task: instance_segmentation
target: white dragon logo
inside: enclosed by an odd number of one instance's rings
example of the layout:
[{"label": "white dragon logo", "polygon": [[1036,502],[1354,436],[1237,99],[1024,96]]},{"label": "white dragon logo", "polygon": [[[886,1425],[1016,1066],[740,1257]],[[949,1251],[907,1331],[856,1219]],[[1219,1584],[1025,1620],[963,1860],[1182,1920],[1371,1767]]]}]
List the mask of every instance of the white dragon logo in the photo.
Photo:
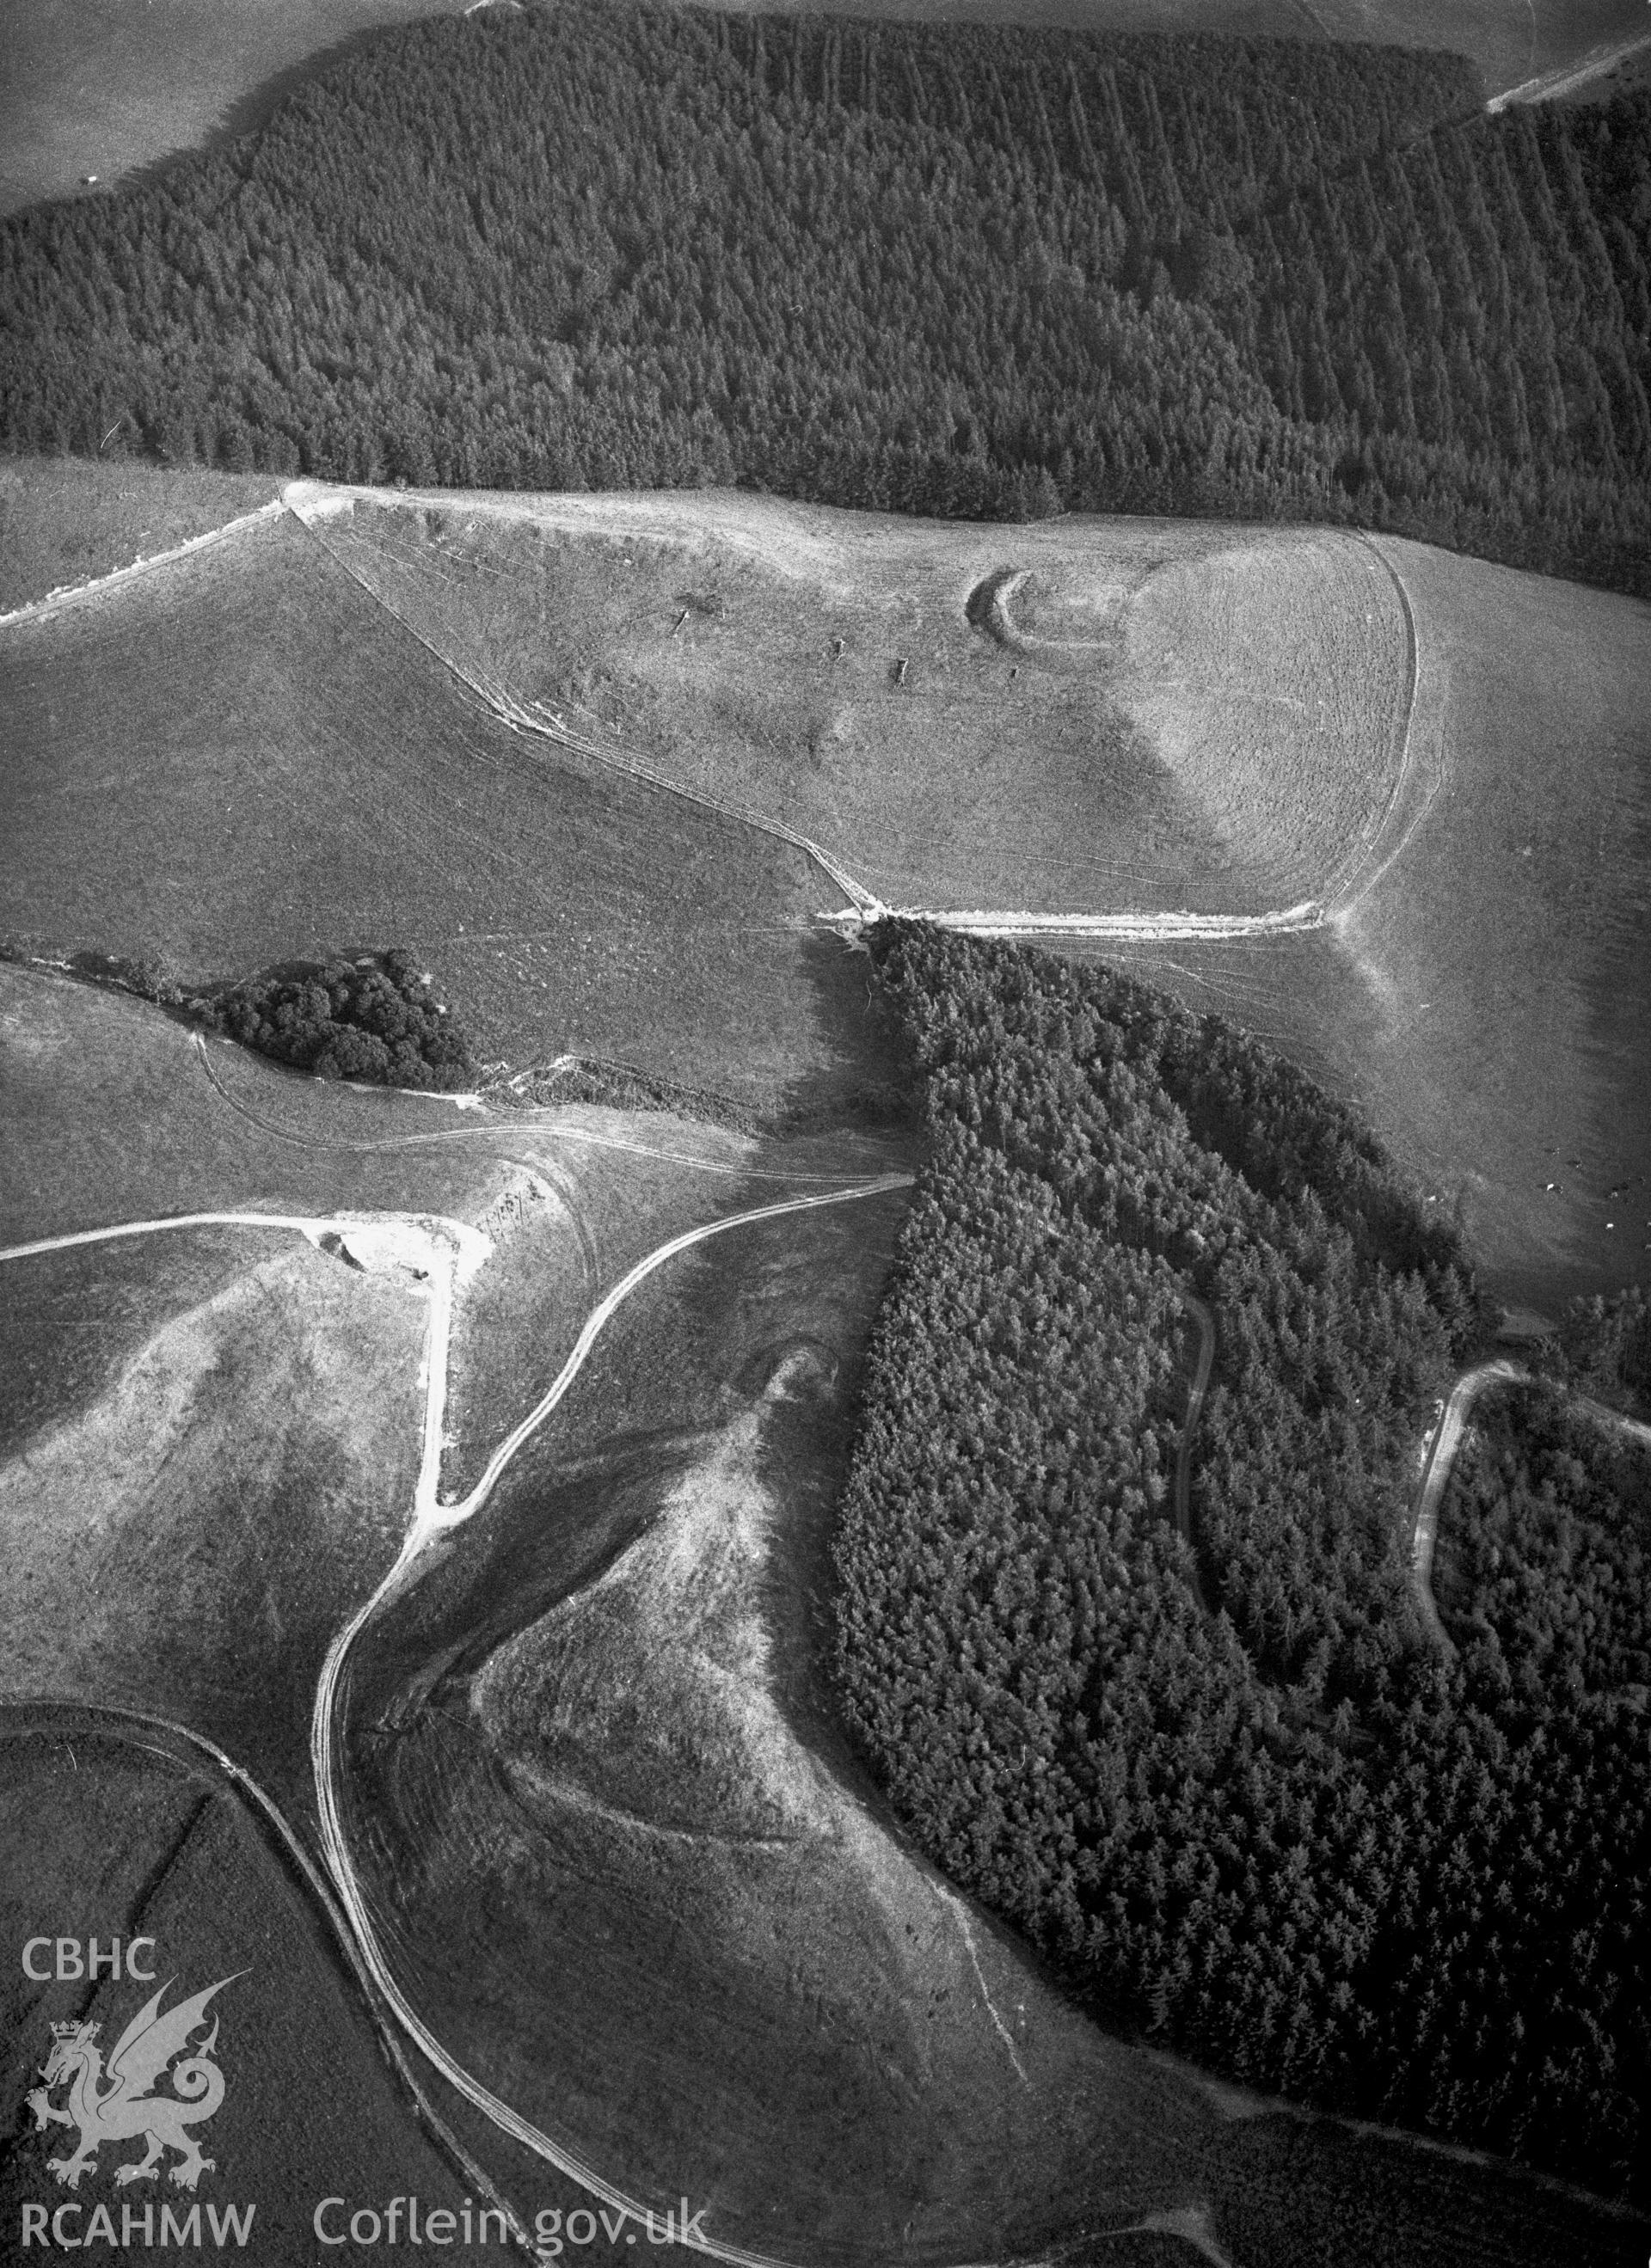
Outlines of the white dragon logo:
[{"label": "white dragon logo", "polygon": [[[31,2091],[26,2099],[35,2116],[37,2133],[55,2124],[79,2129],[79,2143],[71,2155],[47,2161],[59,2183],[77,2189],[82,2172],[95,2169],[100,2146],[144,2137],[148,2149],[143,2159],[122,2163],[114,2171],[116,2184],[155,2178],[166,2147],[179,2153],[180,2161],[169,2169],[173,2183],[193,2191],[202,2173],[215,2168],[187,2129],[213,2117],[225,2097],[225,2076],[211,2058],[219,2025],[215,2016],[208,2039],[170,2073],[176,2096],[149,2092],[204,2020],[205,2005],[232,1977],[222,1979],[163,2014],[158,2011],[169,1984],[163,1984],[126,2027],[110,2055],[107,2073],[95,2039],[100,2028],[96,2022],[54,2022],[52,2048],[40,2074],[46,2084]],[[49,2102],[50,2090],[67,2080],[70,2088],[68,2110]]]}]

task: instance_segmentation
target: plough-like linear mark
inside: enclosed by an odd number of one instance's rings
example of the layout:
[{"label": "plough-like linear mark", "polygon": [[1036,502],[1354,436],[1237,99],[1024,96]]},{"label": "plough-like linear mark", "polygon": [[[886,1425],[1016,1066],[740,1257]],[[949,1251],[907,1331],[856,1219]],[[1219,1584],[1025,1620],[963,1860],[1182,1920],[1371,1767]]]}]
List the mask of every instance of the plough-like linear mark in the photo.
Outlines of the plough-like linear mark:
[{"label": "plough-like linear mark", "polygon": [[[212,1756],[269,1818],[306,1879],[347,1925],[354,1969],[427,2061],[490,2122],[615,2210],[652,2229],[649,2208],[527,2120],[471,2076],[426,2026],[394,1979],[351,1859],[338,1799],[338,1719],[347,1688],[348,1655],[370,1620],[409,1580],[415,1564],[432,1537],[470,1519],[487,1503],[506,1468],[564,1398],[606,1323],[643,1282],[681,1254],[715,1236],[786,1215],[865,1199],[912,1186],[913,1175],[899,1171],[855,1184],[780,1200],[700,1225],[669,1240],[640,1260],[591,1311],[565,1363],[547,1393],[494,1453],[475,1486],[461,1500],[443,1501],[439,1482],[449,1332],[454,1288],[486,1256],[486,1241],[466,1224],[442,1216],[398,1213],[302,1217],[256,1212],[206,1212],[128,1223],[47,1238],[0,1250],[0,1263],[19,1262],[55,1251],[196,1226],[230,1226],[292,1230],[314,1241],[326,1233],[391,1232],[387,1257],[427,1279],[431,1300],[423,1365],[426,1383],[421,1461],[409,1525],[394,1565],[333,1639],[323,1665],[311,1719],[311,1751],[321,1847],[332,1889],[326,1891],[299,1843],[271,1800],[233,1761],[188,1728],[158,1719]],[[788,2268],[774,2257],[721,2242],[692,2229],[677,2242],[740,2268]]]}]

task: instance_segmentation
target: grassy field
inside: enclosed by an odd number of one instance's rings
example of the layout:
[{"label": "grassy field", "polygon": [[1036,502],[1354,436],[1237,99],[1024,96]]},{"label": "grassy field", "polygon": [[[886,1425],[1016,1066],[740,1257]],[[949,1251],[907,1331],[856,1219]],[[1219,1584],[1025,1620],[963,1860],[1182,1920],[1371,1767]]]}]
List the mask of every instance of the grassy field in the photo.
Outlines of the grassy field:
[{"label": "grassy field", "polygon": [[111,0],[4,0],[0,26],[9,64],[0,91],[0,202],[7,210],[75,191],[90,172],[106,182],[177,151],[254,127],[306,66],[321,63],[354,33],[422,15],[460,11],[459,0],[147,0],[141,10]]},{"label": "grassy field", "polygon": [[1651,888],[1651,629],[1644,606],[1396,541],[1385,546],[1411,593],[1421,651],[1413,832],[1393,863],[1336,928],[1314,936],[1131,953],[1129,965],[1273,1039],[1359,1106],[1444,1205],[1459,1209],[1489,1289],[1500,1300],[1552,1311],[1566,1296],[1651,1277],[1651,1003],[1641,935]]},{"label": "grassy field", "polygon": [[[218,1042],[202,1050],[187,1027],[134,998],[0,962],[0,1030],[8,1104],[0,1145],[6,1168],[0,1206],[0,1242],[8,1246],[129,1220],[230,1208],[318,1214],[343,1210],[465,1211],[488,1167],[470,1131],[481,1119],[419,1096],[330,1088]],[[503,1119],[506,1133],[522,1122]]]},{"label": "grassy field", "polygon": [[[240,1801],[208,1768],[179,1760],[164,1738],[136,1727],[119,1732],[87,1712],[43,1712],[0,1709],[0,1924],[14,1947],[33,1935],[154,1936],[158,1977],[176,1977],[170,2004],[224,1977],[234,1978],[211,2004],[221,2022],[215,2054],[226,2082],[223,2107],[198,2135],[216,2169],[202,2177],[198,2202],[256,2204],[248,2257],[295,2262],[314,2257],[310,2220],[315,2200],[330,2193],[372,2202],[412,2191],[429,2206],[460,2205],[465,2191],[460,2171],[432,2141],[387,2062],[328,1928]],[[23,2099],[49,2043],[50,2022],[91,2016],[103,2026],[105,2052],[153,1986],[30,1983],[13,1960],[0,1987],[0,2032],[16,2049],[0,2069],[0,2223],[12,2238],[26,2200],[55,2206],[64,2197],[45,2166],[68,2139],[61,2126],[38,2138]],[[79,2192],[85,2228],[96,2204],[132,2205],[141,2228],[145,2189],[116,2190],[110,2176],[135,2147],[106,2148]],[[193,2200],[167,2186],[163,2198],[181,2213]]]},{"label": "grassy field", "polygon": [[162,953],[193,981],[232,977],[291,958],[406,945],[437,968],[483,1057],[521,1064],[571,1051],[593,1053],[770,1109],[839,1101],[865,1078],[866,989],[836,941],[814,930],[814,913],[842,901],[800,851],[506,731],[289,519],[54,614],[0,630],[0,692],[11,728],[4,780],[11,818],[4,873],[11,924],[52,949]]},{"label": "grassy field", "polygon": [[0,615],[45,598],[49,593],[85,583],[210,532],[262,505],[279,493],[282,482],[275,477],[189,468],[166,471],[141,461],[120,460],[102,465],[65,458],[0,460]]},{"label": "grassy field", "polygon": [[1128,2219],[1156,2204],[1192,2201],[1211,2112],[1189,2079],[1116,2049],[1066,2007],[1006,1940],[919,1868],[870,1810],[868,1791],[822,1726],[813,1657],[827,1522],[848,1435],[854,1373],[899,1210],[899,1201],[736,1233],[637,1298],[519,1484],[364,1646],[352,1713],[357,1848],[420,1999],[464,2059],[526,2111],[645,2196],[704,2202],[711,2235],[808,2261],[978,2257],[1067,2228],[1088,2209]]},{"label": "grassy field", "polygon": [[[319,1660],[334,1631],[399,1548],[417,1472],[426,1298],[411,1284],[351,1269],[294,1233],[209,1226],[36,1256],[6,1263],[0,1432],[0,1629],[7,1695],[70,1693],[170,1713],[205,1733],[306,1807],[308,1715]],[[877,1170],[888,1157],[864,1144],[758,1146],[727,1131],[587,1108],[484,1116],[414,1097],[325,1088],[224,1047],[212,1049],[221,1088],[207,1079],[189,1033],[137,1001],[0,968],[8,1074],[5,1242],[187,1211],[396,1210],[456,1214],[483,1229],[495,1255],[458,1309],[451,1351],[446,1488],[461,1490],[550,1381],[589,1307],[638,1256],[681,1228],[738,1208],[744,1186],[778,1195],[787,1176]],[[769,1180],[747,1185],[742,1168],[759,1157]]]},{"label": "grassy field", "polygon": [[[140,12],[117,0],[3,0],[0,25],[9,66],[0,90],[0,210],[73,192],[95,171],[105,182],[181,149],[256,128],[288,88],[365,31],[413,16],[458,11],[460,0],[150,0]],[[1274,37],[1376,40],[1456,49],[1475,58],[1489,92],[1512,85],[1641,30],[1643,10],[1625,0],[1456,0],[1439,7],[1422,0],[887,0],[877,7],[856,1],[815,12],[1053,23],[1120,31],[1218,32]]]},{"label": "grassy field", "polygon": [[[424,1302],[409,1292],[343,1267],[297,1237],[265,1241],[255,1233],[232,1280],[213,1298],[173,1314],[132,1351],[117,1380],[89,1407],[33,1436],[0,1471],[0,1607],[4,1698],[65,1695],[146,1709],[191,1724],[270,1782],[284,1802],[307,1801],[308,1711],[320,1662],[334,1629],[398,1549],[417,1471]],[[55,1256],[10,1264],[51,1284],[62,1272]],[[157,1244],[150,1256],[158,1293],[175,1261]]]},{"label": "grassy field", "polygon": [[[1445,1205],[1460,1205],[1496,1297],[1538,1303],[1634,1278],[1642,1263],[1647,991],[1633,933],[1646,895],[1647,642],[1642,606],[1397,541],[1144,522],[1063,520],[1023,529],[892,523],[735,495],[390,501],[387,491],[306,531],[288,519],[0,635],[0,671],[13,723],[5,866],[15,924],[52,946],[168,951],[189,976],[228,976],[298,953],[409,942],[439,968],[488,1057],[522,1064],[589,1053],[768,1111],[835,1115],[896,1069],[856,960],[810,926],[836,888],[793,847],[502,725],[411,634],[597,743],[816,835],[888,902],[1020,908],[1264,909],[1344,885],[1337,926],[1312,937],[1135,952],[1132,962],[1271,1036],[1361,1105]],[[1389,806],[1411,677],[1400,583],[1419,633],[1409,765]]]},{"label": "grassy field", "polygon": [[1326,891],[1349,847],[1378,817],[1403,731],[1410,681],[1403,611],[1382,563],[1355,536],[1072,516],[1041,526],[974,527],[898,520],[722,494],[392,504],[375,503],[315,520],[327,549],[431,644],[477,678],[684,783],[779,819],[821,842],[873,893],[895,905],[1098,912],[1182,905],[1210,912],[1263,910]]}]

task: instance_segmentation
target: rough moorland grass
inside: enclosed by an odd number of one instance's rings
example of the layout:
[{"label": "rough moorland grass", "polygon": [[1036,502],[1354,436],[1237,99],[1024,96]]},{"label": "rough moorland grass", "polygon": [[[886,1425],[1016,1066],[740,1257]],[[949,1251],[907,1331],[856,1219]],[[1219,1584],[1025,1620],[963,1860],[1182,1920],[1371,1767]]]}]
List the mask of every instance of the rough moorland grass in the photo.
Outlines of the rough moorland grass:
[{"label": "rough moorland grass", "polygon": [[0,631],[0,696],[8,714],[6,888],[13,926],[60,948],[170,956],[186,983],[224,982],[288,960],[403,945],[437,970],[480,1056],[514,1065],[583,1051],[769,1108],[855,1086],[866,998],[838,945],[814,930],[814,913],[841,901],[803,853],[747,828],[510,733],[288,519],[55,615]]},{"label": "rough moorland grass", "polygon": [[1415,731],[1418,824],[1402,853],[1344,923],[1312,936],[1120,954],[1133,970],[1270,1038],[1360,1109],[1444,1206],[1460,1207],[1483,1283],[1496,1299],[1557,1313],[1568,1295],[1612,1289],[1651,1273],[1651,970],[1643,948],[1644,910],[1651,887],[1651,611],[1640,603],[1396,541],[1384,546],[1404,576],[1419,620],[1422,677]]},{"label": "rough moorland grass", "polygon": [[481,1123],[421,1097],[340,1090],[276,1068],[225,1042],[209,1042],[204,1060],[189,1029],[146,1005],[119,994],[0,963],[0,1039],[7,1101],[0,1129],[4,1192],[0,1198],[0,1243],[9,1246],[127,1221],[195,1211],[244,1209],[313,1214],[345,1210],[407,1210],[463,1213],[489,1169],[486,1142],[446,1139],[456,1130]]},{"label": "rough moorland grass", "polygon": [[[123,1739],[85,1712],[0,1712],[0,1924],[16,1945],[36,1934],[155,1936],[165,1977],[176,1977],[168,2001],[232,1977],[210,2006],[221,2022],[214,2054],[226,2080],[224,2104],[200,2137],[216,2170],[203,2182],[199,2200],[257,2205],[248,2254],[291,2261],[310,2257],[314,2200],[341,2191],[377,2200],[416,2189],[428,2205],[459,2205],[464,2191],[393,2075],[329,1935],[236,1799],[216,1776],[132,1745],[156,1737],[137,1727]],[[16,2233],[25,2200],[55,2208],[63,2198],[45,2163],[66,2139],[61,2126],[36,2138],[21,2099],[44,2058],[51,2022],[88,2015],[100,2022],[106,2051],[154,1986],[29,1983],[13,1959],[0,1986],[0,2029],[11,2048],[0,2084],[0,2128],[12,2145],[0,2158],[0,2217]],[[83,2220],[110,2197],[117,2231],[122,2195],[108,2181],[113,2167],[140,2154],[138,2145],[104,2148]],[[167,2187],[153,2202],[153,2223],[168,2198],[180,2216],[192,2201]],[[320,2105],[338,2105],[347,2115],[317,2117]]]},{"label": "rough moorland grass", "polygon": [[[335,1629],[390,1563],[408,1521],[418,1462],[427,1300],[412,1284],[357,1272],[291,1233],[213,1226],[74,1248],[5,1263],[0,1403],[0,1646],[11,1693],[67,1690],[177,1714],[297,1791],[307,1786],[307,1717],[320,1658]],[[386,1209],[460,1215],[492,1239],[495,1256],[460,1301],[451,1350],[448,1489],[461,1489],[549,1385],[590,1307],[640,1256],[682,1228],[785,1192],[784,1178],[748,1184],[737,1170],[754,1148],[746,1138],[664,1118],[587,1109],[493,1120],[425,1101],[303,1081],[221,1043],[210,1049],[221,1089],[205,1077],[191,1035],[141,1002],[0,967],[0,1025],[6,1039],[5,1243],[182,1212],[252,1210],[306,1215]],[[851,1144],[841,1160],[845,1180],[887,1162]],[[792,1159],[803,1175],[836,1170],[814,1143]],[[784,1177],[791,1147],[774,1144],[762,1163]],[[639,1148],[607,1148],[583,1138],[595,1132]]]},{"label": "rough moorland grass", "polygon": [[980,528],[822,510],[733,495],[395,501],[388,495],[315,520],[319,541],[441,651],[523,703],[539,702],[576,732],[811,834],[888,903],[1080,912],[1168,907],[1256,912],[1325,894],[1348,849],[1379,815],[1397,756],[1409,689],[1404,622],[1390,577],[1360,539],[1342,534],[1071,517],[1037,526]]},{"label": "rough moorland grass", "polygon": [[[393,1560],[408,1519],[418,1464],[425,1302],[411,1285],[352,1270],[293,1235],[280,1251],[253,1249],[232,1282],[208,1302],[172,1314],[142,1342],[98,1400],[35,1436],[0,1471],[0,1690],[7,1699],[59,1693],[151,1710],[204,1732],[269,1781],[284,1802],[309,1803],[308,1723],[315,1679],[333,1631]],[[155,1239],[150,1263],[163,1280],[173,1260]],[[7,1267],[60,1274],[58,1256]]]},{"label": "rough moorland grass", "polygon": [[363,1642],[351,1722],[357,1844],[427,2002],[476,2070],[509,2073],[521,2105],[645,2195],[704,2198],[712,2235],[817,2261],[977,2257],[1021,2236],[1194,2199],[1211,2114],[1187,2077],[1108,2046],[984,1920],[968,1918],[866,1813],[867,1788],[822,1724],[814,1661],[824,1535],[850,1436],[859,1360],[903,1200],[897,1196],[719,1239],[624,1310],[520,1489]]},{"label": "rough moorland grass", "polygon": [[23,458],[0,461],[0,614],[41,600],[55,590],[79,585],[212,531],[262,505],[280,493],[281,481],[269,475],[236,475],[194,468],[167,471],[132,459],[97,464],[80,460]]}]

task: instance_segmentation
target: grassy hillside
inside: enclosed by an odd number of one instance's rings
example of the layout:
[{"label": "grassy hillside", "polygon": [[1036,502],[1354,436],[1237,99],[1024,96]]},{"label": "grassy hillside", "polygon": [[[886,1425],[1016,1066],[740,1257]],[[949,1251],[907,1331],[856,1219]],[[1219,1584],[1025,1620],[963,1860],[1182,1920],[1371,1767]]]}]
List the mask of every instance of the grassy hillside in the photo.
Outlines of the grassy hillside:
[{"label": "grassy hillside", "polygon": [[0,614],[43,599],[48,593],[107,575],[211,531],[262,505],[280,491],[280,480],[268,475],[236,475],[203,468],[169,471],[130,458],[110,463],[70,459],[33,460],[0,464]]},{"label": "grassy hillside", "polygon": [[1250,913],[1328,895],[1375,828],[1400,764],[1411,685],[1403,601],[1382,561],[1354,535],[1066,518],[1039,528],[971,530],[722,496],[345,502],[323,493],[306,512],[326,552],[476,683],[702,792],[733,800],[812,836],[887,903],[1081,913],[1170,906]]},{"label": "grassy hillside", "polygon": [[[5,1263],[0,1521],[6,1536],[0,1596],[8,1698],[57,1693],[160,1710],[205,1731],[306,1808],[310,1693],[327,1639],[400,1547],[417,1472],[425,1297],[406,1279],[363,1273],[294,1234],[210,1226]],[[136,1001],[0,968],[7,1097],[4,1244],[188,1211],[252,1211],[306,1215],[389,1210],[451,1214],[477,1224],[495,1254],[456,1319],[450,1359],[446,1484],[458,1489],[546,1389],[593,1300],[664,1237],[730,1208],[751,1143],[717,1130],[601,1112],[463,1114],[403,1095],[357,1094],[293,1077],[218,1043],[204,1064],[188,1032]],[[775,1178],[834,1170],[807,1144],[769,1161]]]},{"label": "grassy hillside", "polygon": [[[254,129],[306,68],[324,67],[352,33],[444,10],[440,0],[148,0],[140,12],[117,0],[3,0],[0,28],[9,63],[0,92],[0,208],[9,210],[73,191],[91,172],[106,183],[176,151]],[[447,0],[450,12],[459,12],[464,0]]]},{"label": "grassy hillside", "polygon": [[[256,2205],[250,2244],[277,2258],[301,2259],[311,2244],[313,2200],[328,2192],[380,2197],[416,2188],[429,2205],[459,2205],[468,2185],[464,2172],[435,2141],[386,2058],[357,1988],[311,1898],[235,1792],[201,1760],[144,1727],[118,1727],[86,1710],[43,1712],[0,1708],[0,1924],[18,1944],[34,1934],[154,1935],[177,1984],[169,1999],[232,1977],[212,2007],[221,2023],[216,2054],[226,2080],[225,2102],[202,2139],[216,2169],[202,2186],[202,2200]],[[54,2210],[63,2198],[45,2161],[63,2149],[62,2128],[38,2136],[22,2098],[45,2058],[51,2022],[89,2016],[101,2025],[106,2050],[153,1987],[28,1983],[12,1964],[0,1990],[0,2021],[12,2047],[0,2095],[0,2211],[15,2231],[25,2200]],[[89,2222],[113,2165],[139,2154],[124,2145],[104,2151],[82,2221]],[[317,2099],[350,2104],[347,2120],[316,2119]],[[181,2217],[188,2200],[168,2193]]]},{"label": "grassy hillside", "polygon": [[13,452],[130,446],[171,461],[458,486],[623,487],[745,482],[827,502],[971,518],[1037,518],[1062,506],[1354,522],[1638,588],[1651,511],[1646,266],[1638,242],[1651,138],[1643,102],[1610,112],[1482,114],[1471,70],[1443,55],[1357,45],[1164,39],[604,9],[520,11],[417,26],[376,42],[285,107],[257,141],[107,199],[44,208],[0,228],[0,436]]},{"label": "grassy hillside", "polygon": [[1337,918],[1307,937],[1096,946],[1271,1037],[1360,1105],[1470,1238],[1494,1297],[1542,1306],[1645,1278],[1647,998],[1632,911],[1644,895],[1651,652],[1642,604],[1384,540],[1110,519],[993,530],[869,519],[741,496],[394,500],[383,492],[301,528],[291,519],[0,636],[12,715],[7,870],[13,921],[54,947],[171,952],[191,978],[214,981],[292,956],[409,943],[437,968],[485,1059],[526,1064],[578,1049],[766,1109],[835,1110],[897,1070],[854,959],[812,924],[840,895],[801,853],[540,738],[511,734],[427,652],[618,755],[810,832],[887,902],[1004,909],[1265,910],[1320,895]]},{"label": "grassy hillside", "polygon": [[1128,948],[1129,965],[1271,1038],[1351,1097],[1468,1232],[1486,1282],[1500,1298],[1556,1312],[1564,1297],[1651,1277],[1651,1006],[1639,932],[1651,856],[1651,642],[1645,608],[1397,543],[1387,547],[1412,600],[1420,648],[1414,792],[1405,847],[1329,932],[1213,947]]},{"label": "grassy hillside", "polygon": [[439,970],[481,1057],[520,1066],[571,1050],[609,1057],[770,1109],[841,1101],[866,1075],[849,1053],[866,1029],[864,987],[851,987],[841,948],[814,932],[813,915],[842,901],[802,852],[504,730],[290,518],[78,607],[0,632],[9,744],[8,918],[48,948],[168,957],[187,983],[221,983],[285,961],[402,946]]}]

